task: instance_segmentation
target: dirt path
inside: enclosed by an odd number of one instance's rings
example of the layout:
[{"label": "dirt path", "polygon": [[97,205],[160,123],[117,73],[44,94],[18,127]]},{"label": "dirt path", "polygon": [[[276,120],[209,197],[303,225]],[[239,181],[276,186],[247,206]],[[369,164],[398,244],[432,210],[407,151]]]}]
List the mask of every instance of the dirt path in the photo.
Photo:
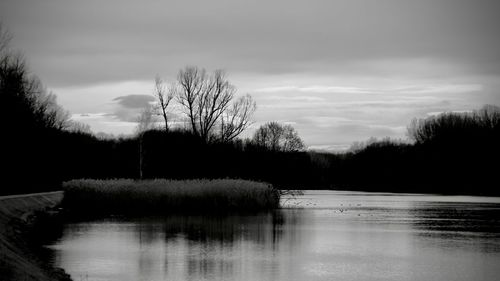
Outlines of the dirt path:
[{"label": "dirt path", "polygon": [[35,211],[42,210],[56,206],[62,199],[63,195],[62,191],[8,196],[0,196],[0,272],[1,280],[38,280],[42,281],[49,280],[60,280],[63,275],[58,271],[50,268],[43,261],[39,261],[31,251],[23,237],[23,228],[29,215]]},{"label": "dirt path", "polygon": [[57,205],[62,199],[63,195],[63,191],[56,191],[54,192],[38,193],[18,195],[4,196],[0,196],[0,216],[4,216],[23,219],[31,212],[43,209]]}]

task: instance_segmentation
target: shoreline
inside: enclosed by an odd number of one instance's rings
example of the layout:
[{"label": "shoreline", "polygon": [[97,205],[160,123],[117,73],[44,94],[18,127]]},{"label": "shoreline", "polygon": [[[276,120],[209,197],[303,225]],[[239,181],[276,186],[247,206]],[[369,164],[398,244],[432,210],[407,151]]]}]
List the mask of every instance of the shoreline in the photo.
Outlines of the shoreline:
[{"label": "shoreline", "polygon": [[41,257],[41,246],[38,240],[39,232],[34,233],[33,231],[41,229],[36,227],[39,214],[46,214],[54,211],[52,209],[60,203],[63,195],[61,191],[57,192],[52,192],[6,196],[0,197],[0,252],[2,253],[0,257],[0,276],[5,280],[28,280],[47,281],[51,280],[68,281],[72,280],[68,274],[62,269],[53,267],[51,263]]}]

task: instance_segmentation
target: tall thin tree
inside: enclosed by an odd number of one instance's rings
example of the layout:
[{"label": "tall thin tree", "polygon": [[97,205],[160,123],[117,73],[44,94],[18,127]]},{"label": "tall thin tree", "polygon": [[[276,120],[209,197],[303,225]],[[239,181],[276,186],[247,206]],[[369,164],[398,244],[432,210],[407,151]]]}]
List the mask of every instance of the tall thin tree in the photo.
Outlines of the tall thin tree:
[{"label": "tall thin tree", "polygon": [[163,117],[164,123],[165,131],[169,132],[169,127],[168,108],[175,95],[175,86],[171,85],[166,85],[164,81],[158,76],[155,79],[154,95],[158,101],[159,113]]}]

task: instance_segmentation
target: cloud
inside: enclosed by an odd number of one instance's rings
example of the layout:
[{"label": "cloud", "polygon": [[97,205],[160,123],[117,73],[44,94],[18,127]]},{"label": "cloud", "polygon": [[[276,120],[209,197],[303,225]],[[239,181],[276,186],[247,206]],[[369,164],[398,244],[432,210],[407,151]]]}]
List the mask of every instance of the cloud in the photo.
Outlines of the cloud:
[{"label": "cloud", "polygon": [[483,85],[479,84],[442,84],[440,85],[416,85],[393,89],[392,92],[411,94],[436,94],[443,93],[450,94],[471,93],[480,91],[483,89]]},{"label": "cloud", "polygon": [[140,110],[139,109],[121,108],[117,108],[112,114],[113,117],[120,121],[129,122],[137,122],[138,118],[140,114]]},{"label": "cloud", "polygon": [[450,111],[444,111],[428,112],[427,115],[430,116],[437,116],[444,113],[471,113],[474,111],[472,110],[454,110]]},{"label": "cloud", "polygon": [[136,122],[131,122],[118,120],[114,114],[106,113],[78,113],[76,114],[72,114],[71,119],[80,122],[87,124],[91,127],[92,131],[96,133],[101,132],[111,133],[116,135],[129,134],[133,131],[136,126]]},{"label": "cloud", "polygon": [[499,55],[500,37],[497,36],[500,19],[497,14],[500,4],[496,1],[450,1],[444,0],[422,1],[407,0],[367,1],[316,1],[312,3],[298,0],[254,1],[232,1],[222,0],[204,1],[194,4],[190,1],[156,1],[108,0],[105,4],[97,0],[80,1],[51,0],[51,5],[34,0],[19,1],[0,1],[0,16],[15,35],[14,43],[24,50],[34,69],[50,86],[59,87],[63,85],[152,78],[159,70],[173,77],[178,69],[188,64],[202,65],[211,68],[223,68],[240,73],[258,73],[264,75],[293,73],[317,75],[322,74],[360,74],[373,73],[384,76],[415,74],[422,76],[445,74],[500,75]]},{"label": "cloud", "polygon": [[71,119],[77,121],[83,121],[99,119],[110,115],[107,113],[76,113],[78,114],[73,114],[71,115]]},{"label": "cloud", "polygon": [[[449,94],[477,92],[482,90],[483,86],[480,84],[448,84],[443,83],[439,84],[405,85],[394,87],[379,87],[365,88],[350,86],[336,86],[322,85],[300,86],[274,86],[255,89],[256,92],[268,93],[291,92],[299,92],[311,94],[325,93],[329,93],[333,94],[337,93],[344,94],[381,94],[385,93],[400,94],[432,94],[445,93]],[[269,96],[268,99],[285,98],[287,96]]]},{"label": "cloud", "polygon": [[140,109],[145,108],[155,101],[155,98],[150,95],[129,95],[125,96],[120,96],[113,99],[113,101],[115,101],[121,106],[128,109]]},{"label": "cloud", "polygon": [[142,111],[153,103],[155,99],[149,95],[127,95],[125,96],[119,96],[112,99],[111,107],[106,107],[110,112],[102,113],[104,112],[96,113],[79,113],[71,115],[73,120],[87,122],[100,122],[110,127],[114,122],[118,128],[120,127],[129,129],[131,123],[136,123],[139,115]]},{"label": "cloud", "polygon": [[335,116],[318,116],[313,115],[311,116],[305,116],[300,118],[300,122],[304,124],[308,124],[308,126],[314,126],[320,128],[330,128],[339,124],[351,124],[356,122],[356,120],[350,119],[345,117]]},{"label": "cloud", "polygon": [[367,93],[372,92],[368,89],[366,89],[355,87],[329,86],[319,85],[314,85],[312,86],[307,86],[303,87],[295,86],[284,86],[268,87],[264,88],[256,89],[257,92],[271,93],[276,92],[281,92],[294,91],[312,93]]},{"label": "cloud", "polygon": [[312,145],[308,147],[308,150],[314,151],[327,152],[340,152],[347,151],[350,147],[350,145],[348,144],[320,144],[318,145]]},{"label": "cloud", "polygon": [[120,121],[129,122],[137,122],[138,118],[142,111],[149,107],[154,103],[155,99],[150,95],[127,95],[125,96],[120,96],[113,99],[112,101],[116,103],[117,106],[112,114],[114,117]]},{"label": "cloud", "polygon": [[[142,95],[146,96],[147,93],[151,93],[153,89],[153,81],[121,81],[117,83],[94,84],[83,86],[79,85],[70,87],[52,88],[51,89],[58,97],[58,102],[66,109],[73,113],[89,113],[93,114],[102,112],[111,113],[115,110],[117,106],[120,106],[118,102],[124,97],[129,96]],[[127,98],[124,98],[124,102],[127,103]]]}]

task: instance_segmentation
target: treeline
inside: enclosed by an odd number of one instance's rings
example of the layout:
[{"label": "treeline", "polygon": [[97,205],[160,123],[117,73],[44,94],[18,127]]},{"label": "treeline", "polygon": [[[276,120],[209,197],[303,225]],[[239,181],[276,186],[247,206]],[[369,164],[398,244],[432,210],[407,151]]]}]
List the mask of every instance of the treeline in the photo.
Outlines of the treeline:
[{"label": "treeline", "polygon": [[207,143],[188,130],[151,130],[143,133],[141,137],[114,139],[100,139],[86,133],[62,131],[40,134],[35,138],[11,145],[6,164],[17,161],[17,165],[3,165],[8,172],[3,178],[13,185],[3,185],[2,193],[37,191],[49,188],[58,188],[62,181],[79,178],[109,179],[114,178],[140,178],[141,172],[144,179],[160,178],[175,179],[215,178],[236,178],[256,180],[269,182],[280,188],[312,189],[325,188],[376,191],[444,193],[449,194],[481,194],[500,195],[496,182],[500,152],[498,146],[500,136],[499,122],[472,137],[464,132],[462,136],[457,136],[444,142],[450,126],[456,126],[463,118],[476,118],[477,114],[498,118],[500,111],[488,109],[479,113],[449,113],[418,122],[418,128],[410,127],[421,132],[430,124],[446,125],[445,130],[413,144],[388,140],[376,141],[354,151],[336,154],[305,151],[289,151],[269,148],[249,140],[238,139],[231,142],[219,142]]},{"label": "treeline", "polygon": [[342,184],[352,189],[395,191],[402,192],[428,192],[462,194],[489,194],[500,195],[496,175],[499,169],[500,151],[500,107],[488,105],[477,111],[459,113],[449,112],[423,119],[414,119],[408,127],[408,135],[413,144],[385,140],[372,143],[361,149],[344,155],[344,159],[336,170],[339,176],[333,181]]}]

